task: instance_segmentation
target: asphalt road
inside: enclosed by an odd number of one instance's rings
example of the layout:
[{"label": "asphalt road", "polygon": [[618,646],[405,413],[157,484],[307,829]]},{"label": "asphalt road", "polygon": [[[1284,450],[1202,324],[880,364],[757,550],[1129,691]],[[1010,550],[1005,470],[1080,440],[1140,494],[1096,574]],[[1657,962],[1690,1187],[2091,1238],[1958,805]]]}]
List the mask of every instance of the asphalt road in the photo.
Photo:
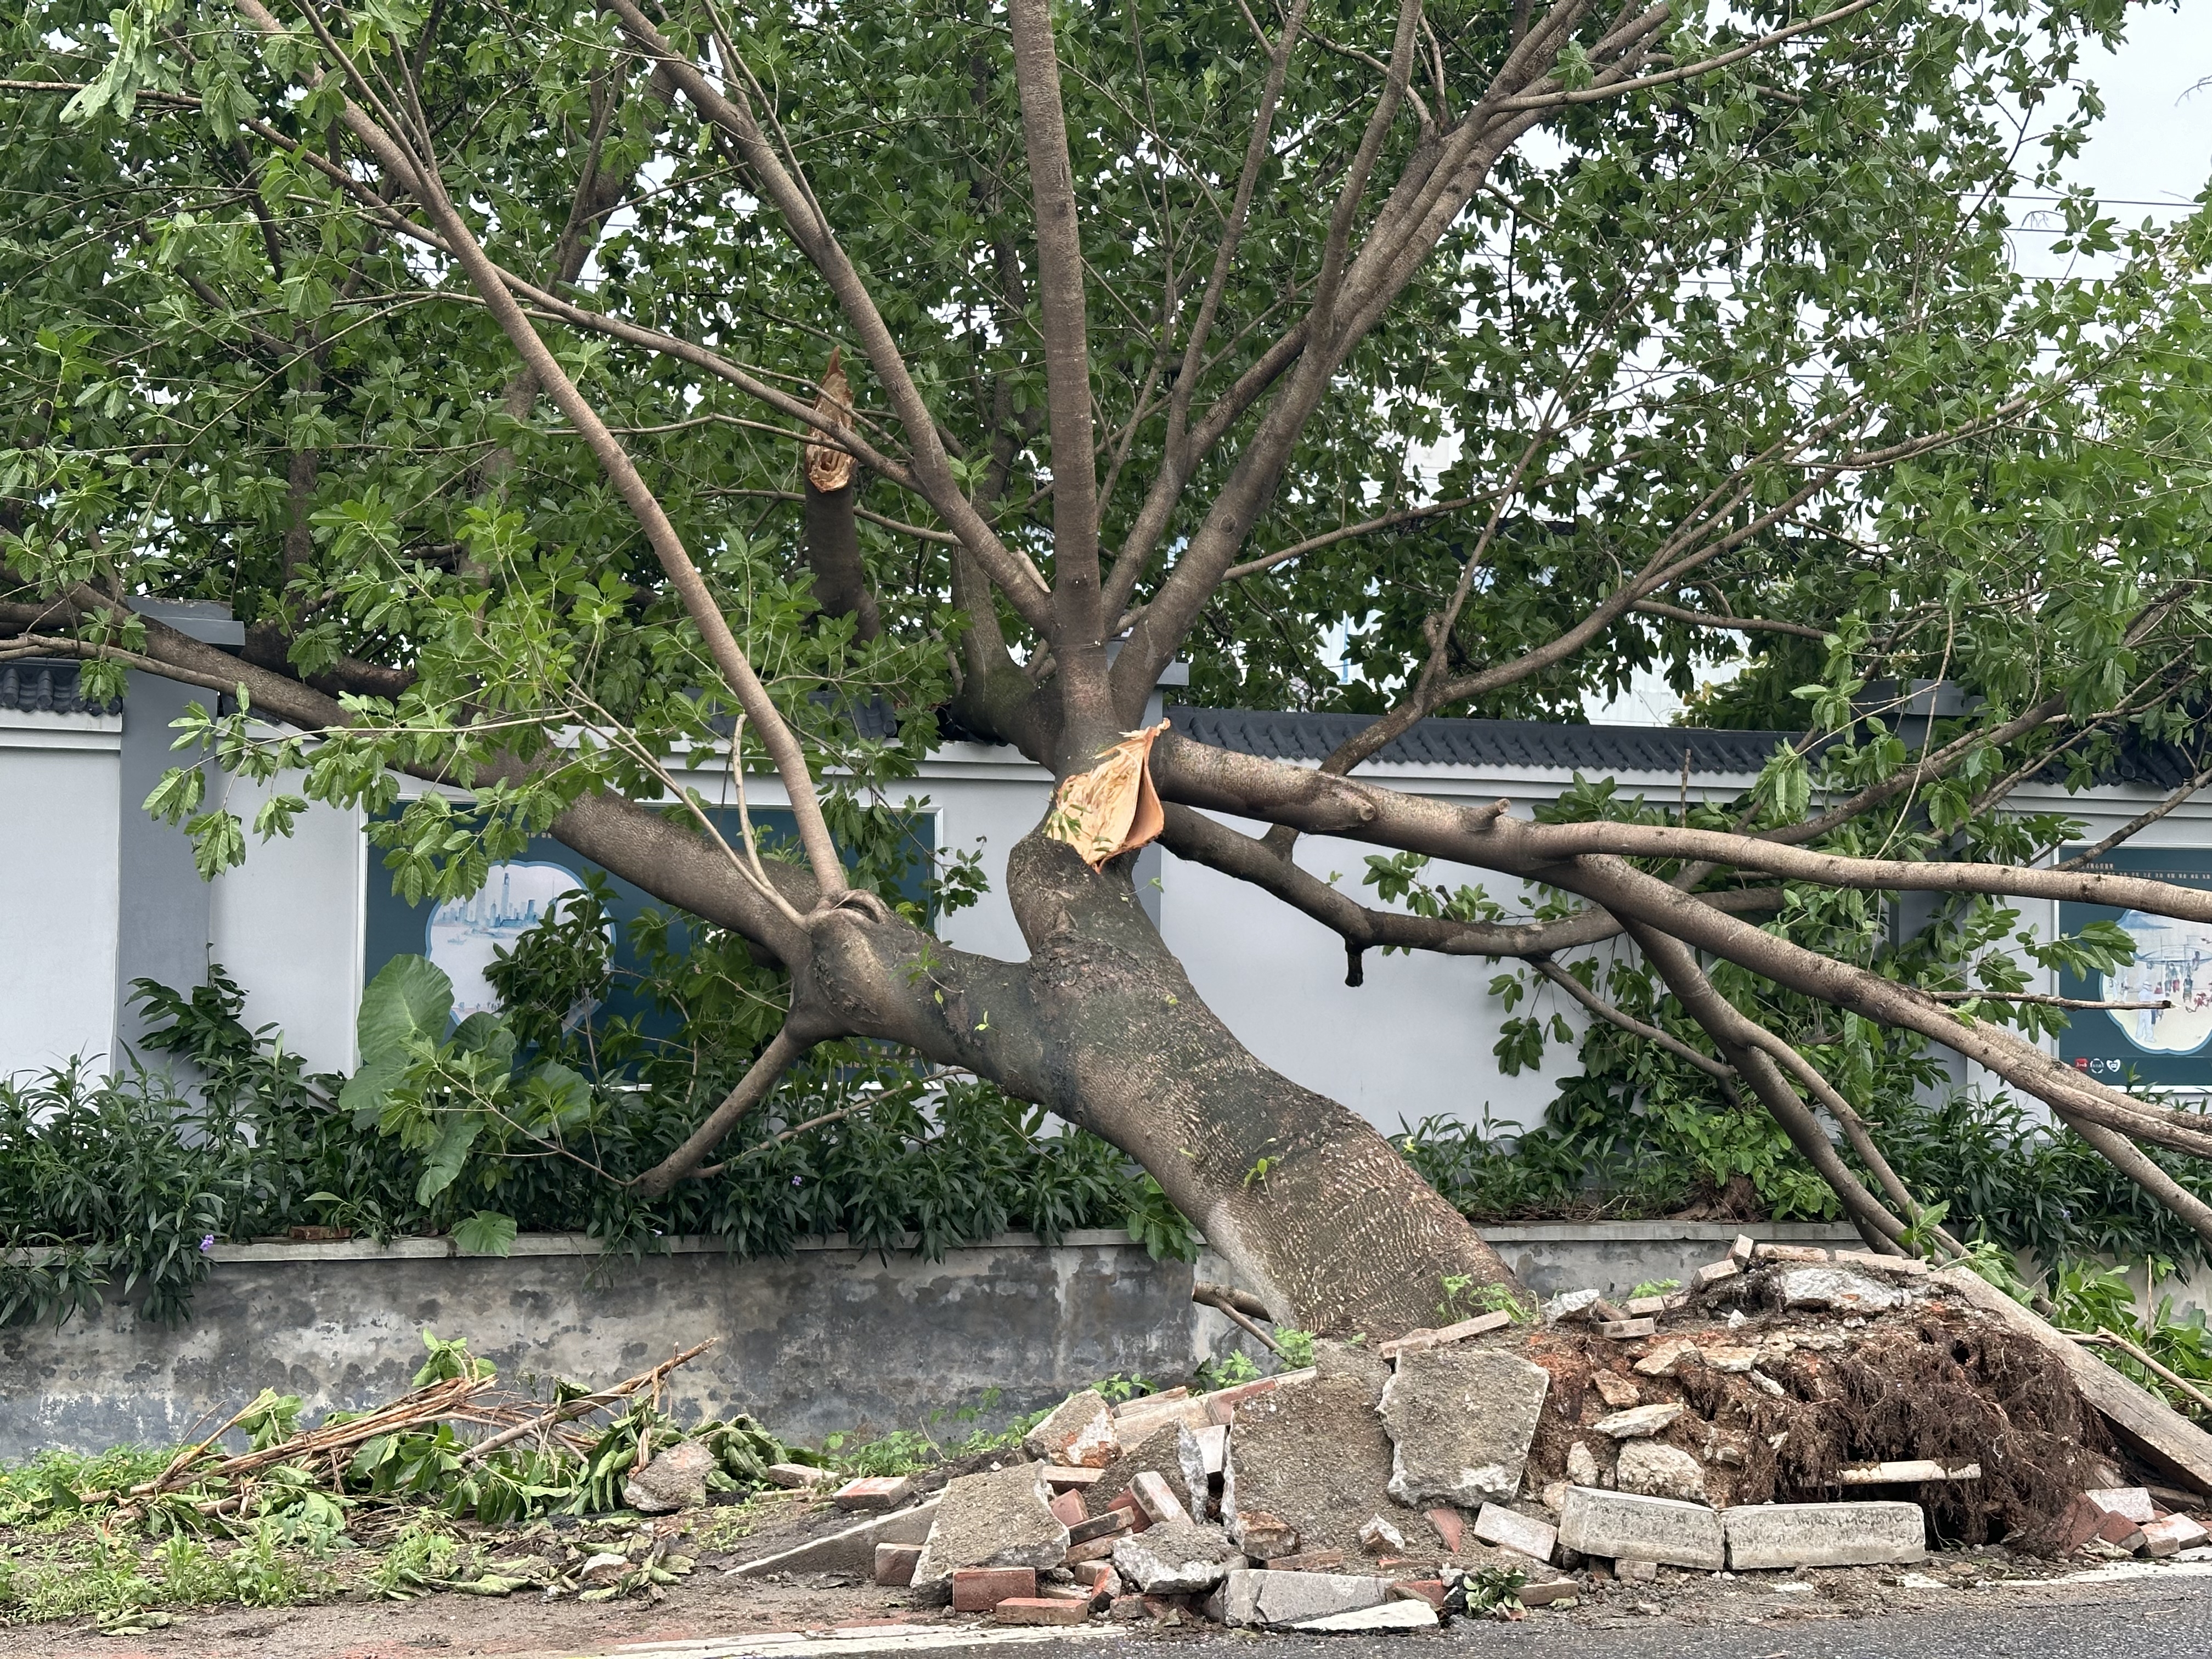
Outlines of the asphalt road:
[{"label": "asphalt road", "polygon": [[2094,1586],[2012,1588],[1938,1607],[1917,1607],[1870,1616],[1766,1621],[1754,1625],[1696,1624],[1643,1617],[1571,1621],[1538,1615],[1510,1625],[1464,1620],[1435,1635],[1365,1638],[1223,1637],[1194,1644],[1224,1659],[1231,1653],[1245,1659],[2203,1659],[2212,1655],[2212,1578]]}]

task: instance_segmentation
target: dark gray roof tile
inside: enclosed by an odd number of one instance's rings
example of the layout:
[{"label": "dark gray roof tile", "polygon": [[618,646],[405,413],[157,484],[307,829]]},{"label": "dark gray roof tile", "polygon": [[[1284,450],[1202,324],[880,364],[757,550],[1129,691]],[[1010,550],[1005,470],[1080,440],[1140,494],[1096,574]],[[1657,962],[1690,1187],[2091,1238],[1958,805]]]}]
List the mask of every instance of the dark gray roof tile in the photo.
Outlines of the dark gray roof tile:
[{"label": "dark gray roof tile", "polygon": [[32,714],[114,714],[121,709],[121,702],[95,704],[86,702],[81,691],[80,664],[73,660],[25,658],[0,664],[0,710]]},{"label": "dark gray roof tile", "polygon": [[[1686,750],[1692,774],[1751,775],[1758,773],[1778,744],[1793,740],[1796,734],[1770,732],[1555,724],[1538,721],[1431,718],[1384,747],[1376,759],[1385,764],[1425,764],[1579,771],[1595,776],[1626,772],[1680,774]],[[1276,712],[1171,707],[1165,711],[1175,729],[1197,740],[1237,752],[1293,762],[1317,763],[1370,723],[1372,717],[1353,714]]]}]

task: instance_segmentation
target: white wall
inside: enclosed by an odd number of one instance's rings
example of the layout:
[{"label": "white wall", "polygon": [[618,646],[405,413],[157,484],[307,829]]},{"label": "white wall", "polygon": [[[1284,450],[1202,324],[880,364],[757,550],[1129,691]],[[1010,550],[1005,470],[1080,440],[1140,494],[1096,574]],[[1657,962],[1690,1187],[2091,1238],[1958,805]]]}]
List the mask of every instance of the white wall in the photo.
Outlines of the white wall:
[{"label": "white wall", "polygon": [[117,963],[119,717],[84,714],[23,714],[0,711],[0,843],[7,848],[7,875],[0,893],[0,1075],[43,1069],[78,1056],[105,1066],[113,1046]]},{"label": "white wall", "polygon": [[362,973],[362,923],[367,855],[360,812],[313,802],[295,821],[293,836],[262,842],[251,832],[255,815],[270,793],[298,793],[299,777],[288,773],[261,787],[238,777],[230,780],[226,804],[247,826],[246,862],[216,879],[210,908],[210,956],[247,993],[243,1020],[251,1030],[272,1023],[281,1029],[287,1048],[305,1057],[309,1070],[349,1073],[355,1066],[355,1024]]},{"label": "white wall", "polygon": [[[1253,886],[1170,854],[1164,873],[1164,934],[1204,1000],[1260,1060],[1299,1084],[1334,1098],[1388,1133],[1434,1115],[1480,1125],[1486,1116],[1522,1126],[1540,1121],[1561,1077],[1579,1071],[1574,1044],[1550,1046],[1542,1069],[1509,1077],[1499,1072],[1494,1049],[1506,1012],[1486,990],[1492,979],[1511,966],[1474,958],[1365,952],[1361,987],[1346,985],[1346,954],[1339,935]],[[1326,837],[1301,838],[1295,856],[1299,866],[1371,907],[1387,908],[1358,881],[1372,848]],[[1432,864],[1427,878],[1450,885],[1486,880],[1483,872]],[[1510,905],[1518,884],[1488,877],[1489,894]],[[1266,826],[1231,818],[1224,820],[1246,834],[1261,835]],[[1536,1006],[1547,1015],[1558,994],[1545,987]],[[1570,1023],[1579,1036],[1583,1011],[1568,1003]]]}]

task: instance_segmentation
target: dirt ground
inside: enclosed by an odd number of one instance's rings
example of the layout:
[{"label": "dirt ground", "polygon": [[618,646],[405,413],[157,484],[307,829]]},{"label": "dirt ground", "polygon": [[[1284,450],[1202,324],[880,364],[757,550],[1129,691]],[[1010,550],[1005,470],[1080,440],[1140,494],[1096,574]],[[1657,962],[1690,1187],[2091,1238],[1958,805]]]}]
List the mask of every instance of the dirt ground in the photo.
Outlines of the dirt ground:
[{"label": "dirt ground", "polygon": [[[586,1605],[525,1591],[501,1600],[447,1592],[398,1603],[351,1591],[330,1601],[289,1607],[204,1613],[143,1635],[104,1638],[87,1620],[0,1629],[0,1659],[453,1659],[481,1655],[512,1659],[575,1659],[636,1644],[729,1638],[800,1632],[836,1636],[840,1649],[866,1648],[869,1626],[924,1626],[981,1634],[994,1628],[988,1618],[914,1608],[907,1591],[877,1588],[849,1576],[814,1574],[737,1578],[726,1567],[756,1553],[748,1547],[720,1559],[702,1556],[697,1569],[655,1602],[636,1598]],[[1922,1565],[1731,1575],[1662,1570],[1656,1582],[1617,1582],[1602,1574],[1581,1576],[1576,1604],[1530,1610],[1528,1629],[1556,1636],[1647,1622],[1680,1626],[1794,1626],[1939,1609],[1962,1610],[2026,1595],[2052,1601],[2125,1594],[2136,1576],[2152,1581],[2212,1578],[2212,1549],[2191,1553],[2199,1560],[2155,1564],[2121,1563],[2097,1570],[2083,1559],[2057,1564],[1986,1547],[1939,1553]],[[1217,1628],[1194,1623],[1122,1626],[1123,1634],[1153,1644],[1187,1644]]]}]

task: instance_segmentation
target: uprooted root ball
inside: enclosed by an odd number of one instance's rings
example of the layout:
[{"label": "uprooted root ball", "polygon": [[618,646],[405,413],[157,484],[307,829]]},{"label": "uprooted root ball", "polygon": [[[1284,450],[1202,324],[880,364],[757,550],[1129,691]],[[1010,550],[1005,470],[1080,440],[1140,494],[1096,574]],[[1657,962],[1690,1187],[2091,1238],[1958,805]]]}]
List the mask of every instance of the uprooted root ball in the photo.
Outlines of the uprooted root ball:
[{"label": "uprooted root ball", "polygon": [[[2012,1333],[1926,1315],[1884,1320],[1849,1346],[1802,1346],[1763,1358],[1759,1370],[1781,1389],[1770,1393],[1750,1374],[1717,1370],[1688,1358],[1672,1376],[1635,1376],[1630,1368],[1638,1351],[1592,1334],[1549,1332],[1531,1344],[1531,1356],[1553,1373],[1553,1385],[1529,1460],[1540,1484],[1568,1478],[1569,1450],[1580,1441],[1609,1485],[1620,1447],[1588,1426],[1611,1410],[1595,1385],[1601,1372],[1616,1387],[1632,1382],[1639,1404],[1679,1401],[1687,1408],[1658,1437],[1693,1455],[1705,1467],[1708,1500],[1717,1505],[1907,1496],[1923,1505],[1937,1535],[1972,1545],[2005,1538],[2028,1550],[2049,1549],[2056,1522],[2075,1493],[2097,1482],[2097,1467],[2111,1444],[2103,1425],[2054,1358]],[[1838,1474],[1848,1465],[1922,1459],[1982,1467],[1980,1479],[1879,1488],[1843,1487]]]}]

